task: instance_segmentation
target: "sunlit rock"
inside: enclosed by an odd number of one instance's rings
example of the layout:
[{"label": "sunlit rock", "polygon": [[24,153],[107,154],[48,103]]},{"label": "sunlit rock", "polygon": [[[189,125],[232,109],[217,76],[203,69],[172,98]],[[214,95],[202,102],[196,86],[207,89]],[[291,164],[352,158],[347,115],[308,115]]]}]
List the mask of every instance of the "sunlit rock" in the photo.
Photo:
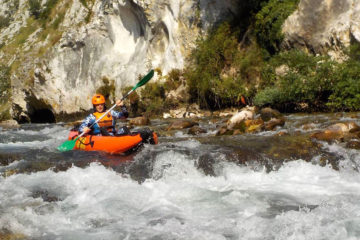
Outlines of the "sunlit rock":
[{"label": "sunlit rock", "polygon": [[246,127],[245,132],[250,133],[256,132],[260,132],[264,127],[264,123],[262,119],[260,118],[252,120],[247,120],[245,121],[245,125]]},{"label": "sunlit rock", "polygon": [[324,141],[328,141],[328,142],[336,140],[343,140],[344,136],[344,133],[340,131],[334,130],[326,130],[318,132],[311,134],[311,136],[309,137]]},{"label": "sunlit rock", "polygon": [[242,111],[237,113],[228,120],[227,124],[227,128],[230,129],[243,129],[245,132],[245,120],[250,120],[254,118],[254,111],[248,110],[242,110]]}]

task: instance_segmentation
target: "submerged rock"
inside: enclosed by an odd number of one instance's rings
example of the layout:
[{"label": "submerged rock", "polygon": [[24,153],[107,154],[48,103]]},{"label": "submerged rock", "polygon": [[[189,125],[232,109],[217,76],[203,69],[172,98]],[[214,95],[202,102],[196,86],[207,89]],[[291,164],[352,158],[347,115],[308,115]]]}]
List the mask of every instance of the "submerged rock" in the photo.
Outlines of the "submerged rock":
[{"label": "submerged rock", "polygon": [[338,131],[325,130],[323,131],[314,133],[309,136],[312,138],[314,138],[318,140],[326,141],[331,142],[329,141],[339,140],[343,140],[344,135],[343,133]]},{"label": "submerged rock", "polygon": [[217,130],[216,135],[217,136],[228,135],[232,135],[234,134],[234,130],[231,130],[226,127],[222,126],[224,127],[221,127],[221,128]]},{"label": "submerged rock", "polygon": [[347,148],[356,149],[360,150],[360,141],[356,140],[353,140],[349,141],[346,145]]},{"label": "submerged rock", "polygon": [[176,121],[175,121],[171,124],[167,130],[174,130],[181,129],[190,128],[196,125],[197,125],[199,124],[193,121],[185,120],[178,120]]},{"label": "submerged rock", "polygon": [[196,125],[192,127],[191,127],[188,132],[188,134],[194,135],[198,135],[202,133],[206,133],[207,132],[206,129],[204,129]]},{"label": "submerged rock", "polygon": [[3,128],[19,128],[20,126],[17,121],[13,120],[7,120],[0,122],[0,127]]},{"label": "submerged rock", "polygon": [[330,142],[335,140],[340,141],[348,140],[357,137],[357,133],[360,132],[360,128],[356,123],[352,122],[347,122],[345,123],[338,123],[331,125],[324,130],[313,133],[310,137],[316,139]]},{"label": "submerged rock", "polygon": [[283,115],[278,111],[274,109],[267,107],[268,108],[264,108],[260,110],[260,114],[261,118],[264,122],[266,122],[273,118],[278,119],[279,119],[283,118]]},{"label": "submerged rock", "polygon": [[246,128],[245,132],[250,133],[256,132],[260,132],[264,127],[264,121],[260,118],[253,120],[246,120],[245,123]]},{"label": "submerged rock", "polygon": [[150,119],[148,117],[140,116],[142,117],[137,117],[129,120],[129,124],[132,125],[141,126],[146,125],[150,125]]},{"label": "submerged rock", "polygon": [[277,119],[272,119],[266,122],[265,123],[265,130],[270,131],[274,130],[277,126],[284,126],[285,122],[285,119],[284,118],[281,118]]}]

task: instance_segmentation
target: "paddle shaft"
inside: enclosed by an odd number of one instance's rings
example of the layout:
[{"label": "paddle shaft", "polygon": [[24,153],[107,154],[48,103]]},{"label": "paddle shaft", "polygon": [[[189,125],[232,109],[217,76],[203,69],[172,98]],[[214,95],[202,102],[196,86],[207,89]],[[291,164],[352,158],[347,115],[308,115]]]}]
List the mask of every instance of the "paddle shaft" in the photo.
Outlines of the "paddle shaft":
[{"label": "paddle shaft", "polygon": [[[91,128],[96,124],[104,117],[112,110],[118,105],[116,104],[114,104],[111,108],[104,113],[100,118],[95,121],[96,122],[92,124],[89,128]],[[126,95],[122,97],[121,101],[122,101],[134,91],[134,89],[131,89]],[[85,134],[87,132],[82,132],[77,138],[76,140]]]}]

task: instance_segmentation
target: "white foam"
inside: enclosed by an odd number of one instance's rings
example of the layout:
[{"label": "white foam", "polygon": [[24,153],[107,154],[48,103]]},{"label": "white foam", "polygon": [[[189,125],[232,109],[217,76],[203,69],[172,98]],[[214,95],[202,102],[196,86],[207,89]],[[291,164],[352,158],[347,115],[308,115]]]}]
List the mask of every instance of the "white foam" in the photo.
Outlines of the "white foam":
[{"label": "white foam", "polygon": [[[51,127],[46,127],[38,131],[21,129],[14,131],[9,131],[5,133],[10,141],[4,143],[0,143],[0,149],[23,148],[41,149],[43,148],[54,149],[58,146],[63,142],[67,140],[68,132],[69,134],[69,129],[65,128],[61,126],[56,125]],[[37,139],[46,137],[48,139],[42,140],[35,140]],[[31,137],[26,137],[28,141],[23,141],[26,135]]]},{"label": "white foam", "polygon": [[[328,167],[321,167],[301,160],[287,163],[276,172],[254,171],[247,167],[241,167],[232,163],[222,162],[216,166],[217,177],[206,176],[196,168],[195,160],[175,151],[169,151],[157,155],[153,168],[153,178],[139,184],[127,177],[94,163],[84,169],[73,167],[67,171],[55,173],[49,170],[30,174],[19,174],[0,179],[0,191],[3,196],[0,202],[0,225],[12,231],[21,233],[34,238],[41,238],[42,234],[82,239],[115,239],[119,236],[125,239],[152,237],[182,239],[225,239],[230,236],[234,238],[249,239],[257,238],[262,239],[322,239],[349,239],[360,234],[356,227],[360,222],[358,217],[360,213],[360,175],[343,174]],[[59,201],[47,202],[40,197],[33,198],[35,191],[45,192],[56,197]],[[311,210],[306,206],[318,206]]]}]

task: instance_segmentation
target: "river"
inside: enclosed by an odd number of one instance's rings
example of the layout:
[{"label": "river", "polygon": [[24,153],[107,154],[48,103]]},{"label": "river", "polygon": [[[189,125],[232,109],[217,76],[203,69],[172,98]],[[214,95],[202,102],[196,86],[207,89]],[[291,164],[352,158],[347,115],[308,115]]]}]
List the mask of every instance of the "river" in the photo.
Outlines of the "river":
[{"label": "river", "polygon": [[[347,148],[343,142],[330,143],[308,139],[308,134],[336,122],[352,121],[360,125],[360,112],[355,119],[346,115],[326,114],[295,114],[286,116],[286,123],[283,128],[273,131],[233,136],[215,136],[216,122],[204,119],[199,123],[207,132],[194,137],[185,130],[177,130],[167,134],[160,134],[158,145],[147,145],[137,152],[126,156],[118,156],[101,153],[73,151],[61,153],[55,149],[66,139],[70,127],[63,123],[53,124],[33,124],[23,125],[18,129],[0,129],[0,236],[16,239],[152,239],[216,240],[233,239],[360,239],[360,150]],[[169,122],[165,120],[153,120],[151,127],[159,132],[163,132]],[[311,130],[304,130],[304,124],[311,124]],[[286,136],[278,136],[282,130],[288,131]]]}]

